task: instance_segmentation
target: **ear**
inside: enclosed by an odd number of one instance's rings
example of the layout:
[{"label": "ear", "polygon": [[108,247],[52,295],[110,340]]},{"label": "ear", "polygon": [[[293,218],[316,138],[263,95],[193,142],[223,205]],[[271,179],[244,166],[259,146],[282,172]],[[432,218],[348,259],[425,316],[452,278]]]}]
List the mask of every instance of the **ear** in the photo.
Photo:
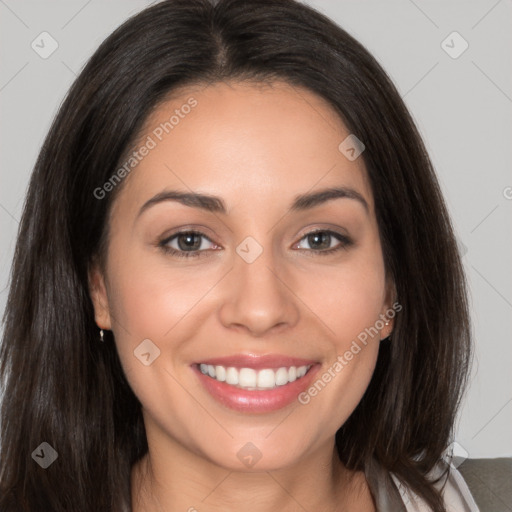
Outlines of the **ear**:
[{"label": "ear", "polygon": [[104,274],[100,268],[99,264],[94,263],[89,270],[89,292],[94,307],[96,323],[100,329],[111,330],[111,321],[110,312]]},{"label": "ear", "polygon": [[388,277],[387,279],[385,300],[380,317],[383,322],[388,322],[388,325],[384,325],[381,330],[381,339],[387,338],[392,332],[394,328],[396,314],[403,308],[396,299],[397,296],[396,287],[392,278]]}]

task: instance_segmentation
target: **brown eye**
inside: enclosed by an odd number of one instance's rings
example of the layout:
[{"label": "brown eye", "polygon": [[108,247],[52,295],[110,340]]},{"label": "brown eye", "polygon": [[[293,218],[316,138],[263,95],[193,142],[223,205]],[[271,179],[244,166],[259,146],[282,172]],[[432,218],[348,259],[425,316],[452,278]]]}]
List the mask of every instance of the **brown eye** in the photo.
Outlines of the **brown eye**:
[{"label": "brown eye", "polygon": [[176,238],[179,249],[185,251],[189,251],[196,250],[200,249],[202,242],[201,235],[194,233],[186,233],[184,234],[179,234]]},{"label": "brown eye", "polygon": [[330,234],[326,232],[318,232],[307,235],[307,241],[311,248],[321,250],[327,249],[331,248],[331,238],[332,238]]},{"label": "brown eye", "polygon": [[316,230],[304,236],[295,247],[301,249],[313,251],[322,254],[329,254],[338,250],[346,248],[353,243],[348,237],[332,231],[326,230]]},{"label": "brown eye", "polygon": [[160,242],[159,245],[164,252],[181,257],[190,257],[199,256],[207,252],[212,249],[216,249],[219,247],[210,240],[207,236],[200,232],[192,231],[184,231],[175,234]]}]

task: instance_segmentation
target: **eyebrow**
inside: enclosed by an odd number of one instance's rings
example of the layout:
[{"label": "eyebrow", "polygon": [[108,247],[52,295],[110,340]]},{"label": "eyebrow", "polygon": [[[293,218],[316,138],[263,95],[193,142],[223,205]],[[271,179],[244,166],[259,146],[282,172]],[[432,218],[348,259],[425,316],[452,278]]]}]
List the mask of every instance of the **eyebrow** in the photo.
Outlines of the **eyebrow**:
[{"label": "eyebrow", "polygon": [[[144,203],[137,216],[138,218],[144,211],[157,204],[168,201],[175,201],[187,206],[194,208],[198,208],[213,213],[227,214],[227,210],[224,201],[220,198],[215,196],[197,193],[182,192],[174,190],[166,190],[159,193]],[[291,211],[303,211],[311,209],[331,200],[345,198],[357,201],[369,212],[369,207],[367,202],[363,196],[357,191],[348,187],[335,187],[324,189],[310,193],[301,194],[295,197],[291,206]]]}]

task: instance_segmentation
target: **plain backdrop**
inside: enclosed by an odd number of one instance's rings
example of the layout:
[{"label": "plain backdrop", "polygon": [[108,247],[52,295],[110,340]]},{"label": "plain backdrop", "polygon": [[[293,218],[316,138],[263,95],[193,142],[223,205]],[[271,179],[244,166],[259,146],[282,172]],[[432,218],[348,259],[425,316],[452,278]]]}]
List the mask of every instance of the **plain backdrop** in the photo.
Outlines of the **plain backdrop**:
[{"label": "plain backdrop", "polygon": [[[470,387],[465,398],[457,429],[458,450],[472,457],[512,456],[512,363],[511,322],[512,315],[511,238],[512,178],[511,174],[512,40],[512,4],[511,0],[449,1],[379,1],[311,0],[306,2],[329,16],[366,46],[386,69],[408,106],[423,136],[438,174],[456,229],[471,290],[472,313],[476,350]],[[81,68],[104,38],[128,17],[151,3],[143,0],[110,1],[106,0],[27,1],[0,0],[0,312],[4,310],[8,292],[8,281],[18,225],[29,177],[45,135],[62,99]],[[58,44],[51,56],[41,57],[42,47],[48,51]]]}]

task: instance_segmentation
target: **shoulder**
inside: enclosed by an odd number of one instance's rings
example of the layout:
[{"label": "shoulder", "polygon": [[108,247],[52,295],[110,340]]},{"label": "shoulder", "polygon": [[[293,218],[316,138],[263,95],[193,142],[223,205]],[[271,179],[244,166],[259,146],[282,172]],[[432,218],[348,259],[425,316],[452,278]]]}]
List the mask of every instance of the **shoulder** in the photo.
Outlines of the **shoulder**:
[{"label": "shoulder", "polygon": [[[434,485],[441,493],[444,499],[447,512],[492,512],[506,509],[512,501],[512,458],[497,458],[495,459],[467,459],[456,467],[441,460],[428,475],[431,480],[439,479]],[[395,512],[399,510],[410,512],[431,512],[425,502],[410,489],[404,486],[394,474],[387,471],[373,458],[366,469],[366,476],[376,503],[378,512]]]},{"label": "shoulder", "polygon": [[[464,479],[460,471],[452,465],[448,466],[445,461],[440,461],[432,470],[428,476],[434,480],[440,478],[433,484],[440,492],[444,500],[445,505],[447,512],[481,512],[468,485]],[[403,486],[394,475],[390,475],[399,489],[407,512],[429,512],[430,510],[426,503],[410,489]]]}]

